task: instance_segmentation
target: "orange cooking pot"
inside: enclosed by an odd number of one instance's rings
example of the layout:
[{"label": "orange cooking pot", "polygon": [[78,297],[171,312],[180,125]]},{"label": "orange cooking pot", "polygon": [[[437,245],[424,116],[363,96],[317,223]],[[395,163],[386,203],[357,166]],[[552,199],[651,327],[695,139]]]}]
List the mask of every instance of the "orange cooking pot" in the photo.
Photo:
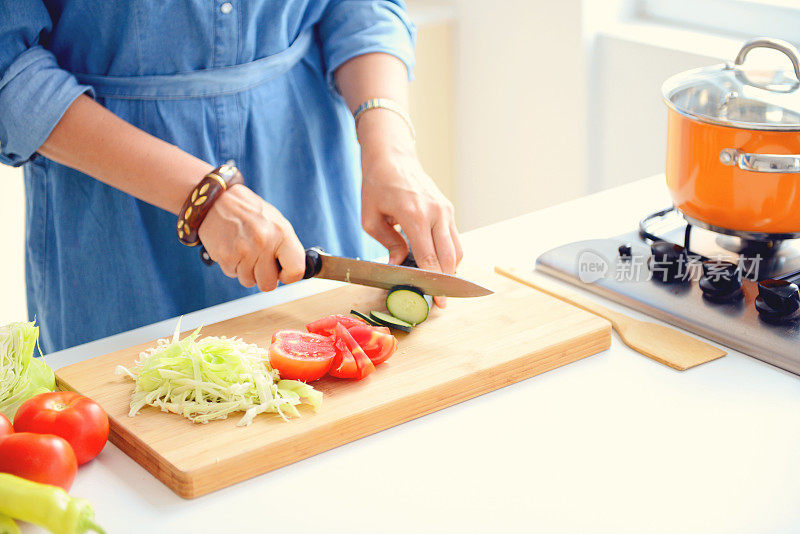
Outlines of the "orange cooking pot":
[{"label": "orange cooking pot", "polygon": [[[667,182],[675,205],[690,223],[719,232],[757,240],[783,239],[800,237],[800,58],[798,51],[787,42],[765,38],[750,40],[741,50],[734,62],[690,71],[674,76],[665,82],[662,91],[668,108]],[[793,70],[754,70],[743,67],[748,51],[758,47],[765,47],[781,51],[791,60]]]}]

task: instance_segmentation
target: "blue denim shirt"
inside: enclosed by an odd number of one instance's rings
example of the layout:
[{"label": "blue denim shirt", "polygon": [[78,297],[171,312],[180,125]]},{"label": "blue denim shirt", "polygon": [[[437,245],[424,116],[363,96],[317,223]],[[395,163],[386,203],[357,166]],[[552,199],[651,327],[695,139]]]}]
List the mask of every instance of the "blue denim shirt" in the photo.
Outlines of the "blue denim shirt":
[{"label": "blue denim shirt", "polygon": [[380,248],[360,230],[360,170],[352,118],[333,85],[333,71],[351,57],[370,52],[385,52],[399,57],[412,72],[414,31],[401,0],[144,0],[117,2],[98,0],[3,0],[0,4],[0,163],[24,167],[26,195],[26,272],[29,315],[40,320],[43,350],[53,351],[254,293],[200,261],[197,249],[185,247],[176,240],[174,216],[35,153],[74,99],[87,92],[111,111],[140,128],[213,164],[235,159],[249,187],[280,210],[293,225],[304,246],[318,245],[335,254],[366,257],[378,255]]}]

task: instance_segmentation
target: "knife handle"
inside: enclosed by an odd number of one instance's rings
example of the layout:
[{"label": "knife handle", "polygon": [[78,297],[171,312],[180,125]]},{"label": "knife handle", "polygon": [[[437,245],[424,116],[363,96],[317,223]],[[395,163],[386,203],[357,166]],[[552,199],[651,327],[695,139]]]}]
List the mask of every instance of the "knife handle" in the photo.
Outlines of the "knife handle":
[{"label": "knife handle", "polygon": [[[322,257],[325,253],[320,247],[313,247],[305,250],[305,263],[306,267],[303,279],[309,279],[319,274],[322,268]],[[282,269],[278,261],[278,270]]]},{"label": "knife handle", "polygon": [[[303,279],[308,279],[314,277],[321,271],[322,265],[322,261],[321,256],[325,254],[321,248],[317,247],[313,247],[305,250],[305,271]],[[216,263],[210,256],[205,247],[201,245],[200,252],[201,259],[205,265],[212,266]],[[279,261],[277,259],[276,261],[279,273],[282,268]]]}]

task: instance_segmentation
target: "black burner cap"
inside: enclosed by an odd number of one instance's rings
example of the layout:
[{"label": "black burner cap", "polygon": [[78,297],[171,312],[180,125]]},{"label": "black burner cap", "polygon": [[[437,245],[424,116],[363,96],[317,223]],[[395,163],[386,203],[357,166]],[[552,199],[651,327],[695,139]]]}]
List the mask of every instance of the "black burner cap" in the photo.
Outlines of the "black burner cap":
[{"label": "black burner cap", "polygon": [[685,248],[679,245],[663,241],[655,241],[651,246],[651,256],[649,262],[649,266],[653,275],[653,279],[661,282],[668,283],[679,281],[684,281],[689,278],[688,260]]},{"label": "black burner cap", "polygon": [[756,299],[755,304],[758,311],[765,319],[772,320],[781,319],[785,320],[800,317],[800,289],[795,283],[785,280],[768,279],[758,282],[759,295]]},{"label": "black burner cap", "polygon": [[705,260],[702,265],[703,275],[700,280],[699,285],[703,292],[704,296],[713,301],[726,302],[740,299],[743,295],[742,289],[742,276],[741,271],[738,266],[730,262],[719,260]]}]

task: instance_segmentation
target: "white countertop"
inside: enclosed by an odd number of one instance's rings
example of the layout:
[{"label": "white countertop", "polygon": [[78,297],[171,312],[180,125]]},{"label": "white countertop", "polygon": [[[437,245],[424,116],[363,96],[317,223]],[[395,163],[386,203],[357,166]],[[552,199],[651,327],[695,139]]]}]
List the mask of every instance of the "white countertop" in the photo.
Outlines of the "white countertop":
[{"label": "white countertop", "polygon": [[[685,372],[673,371],[626,348],[615,335],[610,350],[191,501],[181,499],[110,443],[92,463],[81,468],[70,494],[91,499],[99,522],[110,532],[194,533],[242,532],[407,533],[416,532],[677,533],[799,532],[800,520],[800,378],[738,353]],[[569,241],[614,235],[632,230],[641,217],[670,203],[661,175],[465,234],[466,251],[474,263],[531,266],[539,253]],[[311,280],[185,316],[183,327],[211,323],[316,292],[334,284]],[[166,335],[175,327],[171,320],[46,356],[55,368]],[[641,318],[645,316],[607,301],[603,303]]]}]

